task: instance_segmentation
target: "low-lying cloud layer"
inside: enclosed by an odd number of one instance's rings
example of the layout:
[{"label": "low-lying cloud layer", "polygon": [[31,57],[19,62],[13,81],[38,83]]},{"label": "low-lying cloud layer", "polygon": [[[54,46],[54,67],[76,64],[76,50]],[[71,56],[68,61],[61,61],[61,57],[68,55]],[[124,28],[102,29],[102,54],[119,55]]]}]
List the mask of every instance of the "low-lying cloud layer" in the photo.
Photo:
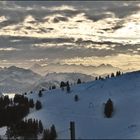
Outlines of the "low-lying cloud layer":
[{"label": "low-lying cloud layer", "polygon": [[29,67],[34,63],[39,63],[43,65],[45,64],[52,63],[85,64],[86,65],[100,65],[101,63],[110,64],[126,69],[130,68],[139,69],[140,40],[140,2],[131,2],[121,1],[117,2],[97,1],[84,2],[72,1],[51,2],[41,1],[1,1],[0,5],[0,62],[1,66],[8,66],[13,64],[24,67]]}]

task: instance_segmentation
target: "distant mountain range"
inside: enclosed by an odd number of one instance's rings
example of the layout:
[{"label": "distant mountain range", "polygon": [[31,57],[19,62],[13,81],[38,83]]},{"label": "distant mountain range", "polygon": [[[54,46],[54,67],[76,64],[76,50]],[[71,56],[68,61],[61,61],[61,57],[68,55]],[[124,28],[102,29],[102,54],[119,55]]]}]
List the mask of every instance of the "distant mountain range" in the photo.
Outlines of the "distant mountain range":
[{"label": "distant mountain range", "polygon": [[23,92],[28,91],[28,90],[32,84],[42,78],[43,77],[38,74],[32,71],[32,70],[20,68],[15,66],[11,66],[11,67],[0,69],[0,91],[3,92]]},{"label": "distant mountain range", "polygon": [[78,78],[79,78],[84,82],[91,81],[95,79],[95,77],[100,75],[104,76],[113,72],[116,73],[116,71],[120,70],[121,71],[122,70],[118,68],[108,64],[107,65],[103,64],[102,64],[98,66],[94,66],[74,65],[70,65],[64,64],[66,65],[56,64],[50,64],[46,66],[42,66],[38,64],[34,64],[31,68],[32,69],[26,69],[13,66],[6,68],[0,68],[0,92],[5,93],[22,93],[32,91],[30,90],[37,91],[43,88],[47,89],[51,86],[55,84],[58,88],[61,81],[68,81],[73,84],[77,82]]},{"label": "distant mountain range", "polygon": [[85,74],[77,73],[58,73],[52,72],[54,73],[48,73],[44,76],[42,76],[36,73],[29,69],[20,68],[15,66],[10,66],[12,67],[5,68],[1,68],[0,71],[0,92],[9,93],[20,93],[27,92],[33,90],[37,90],[37,91],[43,88],[48,89],[49,87],[50,86],[56,84],[54,85],[59,86],[60,82],[63,81],[70,81],[68,82],[73,83],[77,82],[77,80],[79,77],[82,81],[87,82],[85,81],[90,81],[96,78],[93,77]]},{"label": "distant mountain range", "polygon": [[56,64],[49,64],[45,66],[42,66],[38,64],[34,64],[30,69],[33,71],[42,75],[45,75],[47,73],[57,72],[58,73],[72,73],[72,72],[85,74],[95,76],[109,74],[113,72],[119,71],[123,71],[120,68],[112,66],[113,65],[107,64],[102,64],[98,66],[87,66],[80,64],[82,65],[78,65],[72,64],[73,65],[63,64],[63,65],[58,63]]}]

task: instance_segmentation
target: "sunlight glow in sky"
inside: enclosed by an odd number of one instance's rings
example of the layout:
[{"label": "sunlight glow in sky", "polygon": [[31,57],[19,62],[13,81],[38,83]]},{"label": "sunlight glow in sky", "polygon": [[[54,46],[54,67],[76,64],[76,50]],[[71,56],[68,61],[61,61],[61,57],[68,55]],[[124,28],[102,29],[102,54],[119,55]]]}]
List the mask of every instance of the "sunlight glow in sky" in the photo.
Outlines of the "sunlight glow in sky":
[{"label": "sunlight glow in sky", "polygon": [[23,2],[11,1],[7,1],[5,2],[0,2],[0,37],[0,62],[1,66],[17,65],[23,67],[30,67],[34,63],[40,63],[44,65],[48,63],[76,64],[92,65],[109,64],[124,69],[140,69],[140,22],[140,2],[97,2],[81,2],[42,2],[38,3],[37,1],[32,2],[22,1]]}]

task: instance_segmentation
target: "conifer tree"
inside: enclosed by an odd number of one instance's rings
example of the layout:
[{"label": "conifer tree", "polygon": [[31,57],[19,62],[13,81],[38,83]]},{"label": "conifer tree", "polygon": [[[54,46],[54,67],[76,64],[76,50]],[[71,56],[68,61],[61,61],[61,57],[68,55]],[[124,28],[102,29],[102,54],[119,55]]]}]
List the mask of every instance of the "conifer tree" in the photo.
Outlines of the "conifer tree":
[{"label": "conifer tree", "polygon": [[54,85],[53,84],[52,89],[56,89],[56,86]]},{"label": "conifer tree", "polygon": [[98,79],[101,80],[102,78],[100,75]]},{"label": "conifer tree", "polygon": [[75,95],[74,100],[77,102],[79,99],[78,95]]},{"label": "conifer tree", "polygon": [[43,126],[41,120],[39,120],[39,133],[42,133],[43,131]]},{"label": "conifer tree", "polygon": [[105,105],[104,113],[108,119],[109,118],[112,116],[113,110],[113,101],[112,103],[111,99],[108,99],[107,103]]},{"label": "conifer tree", "polygon": [[68,86],[66,87],[67,93],[70,93],[70,86],[68,80],[66,84]]},{"label": "conifer tree", "polygon": [[36,110],[40,110],[42,107],[42,106],[41,102],[37,100],[36,104],[35,108],[36,106]]},{"label": "conifer tree", "polygon": [[43,132],[43,136],[42,140],[50,140],[50,130],[49,129],[45,129]]},{"label": "conifer tree", "polygon": [[41,97],[42,97],[42,90],[39,90],[38,96]]},{"label": "conifer tree", "polygon": [[116,73],[116,76],[120,76],[121,74],[120,70],[119,72],[118,70]]},{"label": "conifer tree", "polygon": [[95,77],[95,80],[98,80],[98,77]]},{"label": "conifer tree", "polygon": [[29,107],[34,108],[34,103],[33,99],[30,99],[29,102]]},{"label": "conifer tree", "polygon": [[42,87],[41,91],[45,91],[44,87],[43,89]]},{"label": "conifer tree", "polygon": [[111,73],[111,77],[114,77],[115,76],[114,73]]},{"label": "conifer tree", "polygon": [[50,85],[49,88],[50,91],[52,89]]},{"label": "conifer tree", "polygon": [[57,137],[57,133],[54,125],[51,126],[50,135],[52,140],[55,140]]},{"label": "conifer tree", "polygon": [[77,82],[77,84],[81,84],[81,79],[78,79]]},{"label": "conifer tree", "polygon": [[65,82],[61,81],[60,86],[60,87],[63,91],[65,86],[66,86]]}]

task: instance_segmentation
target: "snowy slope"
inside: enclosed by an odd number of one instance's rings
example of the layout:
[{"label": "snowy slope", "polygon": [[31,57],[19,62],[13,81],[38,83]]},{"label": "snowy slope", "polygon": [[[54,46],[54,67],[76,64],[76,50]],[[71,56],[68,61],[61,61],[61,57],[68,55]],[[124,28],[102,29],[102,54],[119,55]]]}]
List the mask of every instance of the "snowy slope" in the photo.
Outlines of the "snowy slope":
[{"label": "snowy slope", "polygon": [[89,75],[78,73],[57,73],[53,72],[55,73],[49,73],[41,79],[34,84],[31,89],[33,91],[38,91],[43,88],[46,89],[50,88],[49,87],[49,86],[56,85],[58,87],[60,86],[60,82],[63,81],[65,82],[70,81],[68,82],[73,84],[76,83],[79,78],[80,78],[82,82],[84,82],[91,81],[95,79],[94,77]]},{"label": "snowy slope", "polygon": [[[104,80],[89,82],[84,84],[78,85],[71,87],[71,93],[69,94],[59,89],[44,92],[43,97],[39,98],[37,94],[31,94],[27,96],[30,98],[34,98],[34,100],[41,100],[44,108],[38,111],[34,111],[27,116],[27,118],[33,118],[42,119],[44,127],[48,127],[52,124],[55,124],[58,134],[58,138],[62,139],[63,138],[67,139],[70,138],[69,125],[69,121],[75,121],[76,129],[76,138],[83,139],[87,139],[92,138],[96,139],[103,138],[110,139],[108,138],[115,139],[113,138],[120,139],[118,138],[133,139],[140,138],[140,107],[139,109],[140,103],[140,71],[128,73],[121,76],[108,79]],[[113,117],[109,119],[104,117],[103,111],[104,107],[104,103],[109,99],[107,98],[111,98],[114,104],[115,111],[114,112]],[[74,100],[74,95],[77,93],[80,99],[77,103]],[[90,106],[91,102],[94,106]]]},{"label": "snowy slope", "polygon": [[25,69],[14,66],[12,66],[10,67],[1,69],[0,72],[0,91],[3,92],[24,92],[34,83],[40,79],[41,79],[41,76],[28,69]]}]

